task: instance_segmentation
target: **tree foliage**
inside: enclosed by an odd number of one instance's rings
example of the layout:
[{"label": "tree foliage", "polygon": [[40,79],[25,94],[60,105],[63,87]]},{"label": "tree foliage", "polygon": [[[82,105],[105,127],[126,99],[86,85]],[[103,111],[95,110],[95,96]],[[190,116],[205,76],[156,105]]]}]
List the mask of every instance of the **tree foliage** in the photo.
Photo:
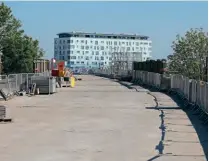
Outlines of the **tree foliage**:
[{"label": "tree foliage", "polygon": [[181,74],[190,78],[193,79],[205,80],[206,76],[205,74],[206,64],[206,58],[208,55],[208,37],[207,33],[204,32],[202,28],[198,28],[200,29],[190,29],[190,30],[186,32],[185,36],[183,36],[177,35],[176,40],[172,43],[173,54],[168,56],[169,67],[169,71],[175,72],[179,74]]},{"label": "tree foliage", "polygon": [[29,36],[25,34],[21,27],[22,26],[20,21],[16,19],[12,13],[11,9],[8,7],[3,3],[1,4],[0,5],[0,51],[3,53],[2,58],[3,72],[9,74],[7,73],[33,72],[33,64],[34,60],[40,58],[44,55],[44,50],[39,47],[39,43],[38,40],[34,40]]}]

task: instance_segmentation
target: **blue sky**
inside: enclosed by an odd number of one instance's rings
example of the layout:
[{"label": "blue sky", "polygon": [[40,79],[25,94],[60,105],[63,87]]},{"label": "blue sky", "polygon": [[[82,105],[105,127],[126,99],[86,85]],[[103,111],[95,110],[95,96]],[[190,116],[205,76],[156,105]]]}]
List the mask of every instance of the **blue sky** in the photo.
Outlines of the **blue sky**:
[{"label": "blue sky", "polygon": [[191,28],[201,27],[207,31],[208,29],[208,7],[207,2],[92,2],[40,2],[6,2],[7,5],[12,8],[13,14],[22,21],[23,28],[27,34],[39,40],[40,41],[40,45],[46,52],[47,59],[53,57],[53,41],[57,33],[62,32],[77,31],[107,33],[135,33],[149,36],[153,43],[153,50],[152,54],[153,58],[163,58],[172,53],[171,44],[177,34],[183,34]]}]

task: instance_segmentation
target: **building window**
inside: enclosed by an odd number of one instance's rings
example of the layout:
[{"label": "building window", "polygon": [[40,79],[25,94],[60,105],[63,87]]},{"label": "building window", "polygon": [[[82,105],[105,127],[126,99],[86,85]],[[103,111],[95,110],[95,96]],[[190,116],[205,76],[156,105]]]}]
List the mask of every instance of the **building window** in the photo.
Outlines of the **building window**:
[{"label": "building window", "polygon": [[96,50],[96,46],[94,46],[94,50]]},{"label": "building window", "polygon": [[144,45],[148,45],[147,41],[146,43],[145,41]]},{"label": "building window", "polygon": [[70,64],[73,65],[74,65],[74,61],[70,61]]},{"label": "building window", "polygon": [[87,51],[89,48],[89,46],[84,47],[86,48]]},{"label": "building window", "polygon": [[92,43],[93,43],[92,39],[91,42]]},{"label": "building window", "polygon": [[99,55],[99,51],[96,51],[96,55]]},{"label": "building window", "polygon": [[134,51],[134,47],[132,47],[132,51]]},{"label": "building window", "polygon": [[76,56],[71,56],[71,59],[76,59]]},{"label": "building window", "polygon": [[114,45],[117,45],[117,41],[114,41]]},{"label": "building window", "polygon": [[87,40],[86,39],[85,44],[87,44]]},{"label": "building window", "polygon": [[75,63],[80,64],[80,62],[78,61]]},{"label": "building window", "polygon": [[83,60],[81,63],[82,64],[84,64]]},{"label": "building window", "polygon": [[104,60],[104,58],[105,57],[101,56],[101,60]]},{"label": "building window", "polygon": [[104,43],[104,41],[101,41],[101,43]]},{"label": "building window", "polygon": [[78,55],[80,52],[81,51],[77,51]]},{"label": "building window", "polygon": [[81,46],[81,49],[84,49],[84,46]]},{"label": "building window", "polygon": [[65,51],[63,51],[63,54],[65,54]]},{"label": "building window", "polygon": [[70,58],[70,56],[68,56],[68,61]]},{"label": "building window", "polygon": [[99,60],[99,58],[97,57],[95,57],[95,60]]},{"label": "building window", "polygon": [[129,46],[131,46],[131,42],[129,42]]},{"label": "building window", "polygon": [[94,55],[94,51],[92,51],[92,55]]},{"label": "building window", "polygon": [[139,42],[136,42],[136,46],[139,46]]},{"label": "building window", "polygon": [[70,40],[70,43],[73,43],[73,40]]},{"label": "building window", "polygon": [[104,46],[101,46],[101,50],[104,50]]},{"label": "building window", "polygon": [[60,40],[59,43],[62,44],[62,40]]},{"label": "building window", "polygon": [[63,44],[65,44],[65,40],[63,40]]},{"label": "building window", "polygon": [[79,43],[79,40],[78,40],[75,42]]},{"label": "building window", "polygon": [[86,54],[90,53],[88,52],[90,51],[85,51]]},{"label": "building window", "polygon": [[70,43],[70,40],[67,40],[67,43]]},{"label": "building window", "polygon": [[73,54],[73,51],[70,51],[71,54]]},{"label": "building window", "polygon": [[97,46],[97,50],[99,50],[99,46]]},{"label": "building window", "polygon": [[65,58],[66,57],[62,56],[62,60],[65,60]]},{"label": "building window", "polygon": [[68,45],[68,49],[70,49],[70,45]]},{"label": "building window", "polygon": [[95,41],[95,45],[98,45],[98,41]]},{"label": "building window", "polygon": [[149,45],[150,47],[152,43],[150,41]]},{"label": "building window", "polygon": [[83,56],[81,56],[81,59],[83,59]]},{"label": "building window", "polygon": [[128,42],[126,42],[127,47],[128,46]]},{"label": "building window", "polygon": [[57,40],[55,40],[55,44],[57,44]]},{"label": "building window", "polygon": [[87,55],[85,59],[88,60],[89,60],[89,57]]},{"label": "building window", "polygon": [[70,45],[70,46],[73,50],[75,47],[74,45]]},{"label": "building window", "polygon": [[67,54],[70,54],[70,51],[68,49]]}]

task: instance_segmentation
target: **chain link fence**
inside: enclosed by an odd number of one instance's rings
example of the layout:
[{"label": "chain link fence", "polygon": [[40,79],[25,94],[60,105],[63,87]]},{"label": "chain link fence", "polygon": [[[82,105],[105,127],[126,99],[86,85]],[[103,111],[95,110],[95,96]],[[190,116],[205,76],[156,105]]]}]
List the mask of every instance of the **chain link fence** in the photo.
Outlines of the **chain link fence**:
[{"label": "chain link fence", "polygon": [[16,92],[23,91],[29,92],[33,83],[34,83],[35,79],[35,77],[42,77],[42,79],[46,79],[50,80],[50,72],[47,71],[43,73],[24,73],[14,74],[4,75],[0,75],[0,89],[5,89],[3,90],[7,93],[12,93]]}]

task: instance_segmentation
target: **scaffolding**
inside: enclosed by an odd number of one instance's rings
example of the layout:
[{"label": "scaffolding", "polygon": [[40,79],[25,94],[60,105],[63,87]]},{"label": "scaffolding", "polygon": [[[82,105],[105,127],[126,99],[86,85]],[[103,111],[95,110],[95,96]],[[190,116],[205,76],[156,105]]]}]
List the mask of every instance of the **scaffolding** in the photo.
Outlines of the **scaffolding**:
[{"label": "scaffolding", "polygon": [[132,70],[133,66],[133,62],[136,61],[142,61],[142,55],[141,53],[133,52],[113,52],[112,55],[112,62],[110,66],[111,69],[111,73],[115,75],[125,76],[129,75]]}]

